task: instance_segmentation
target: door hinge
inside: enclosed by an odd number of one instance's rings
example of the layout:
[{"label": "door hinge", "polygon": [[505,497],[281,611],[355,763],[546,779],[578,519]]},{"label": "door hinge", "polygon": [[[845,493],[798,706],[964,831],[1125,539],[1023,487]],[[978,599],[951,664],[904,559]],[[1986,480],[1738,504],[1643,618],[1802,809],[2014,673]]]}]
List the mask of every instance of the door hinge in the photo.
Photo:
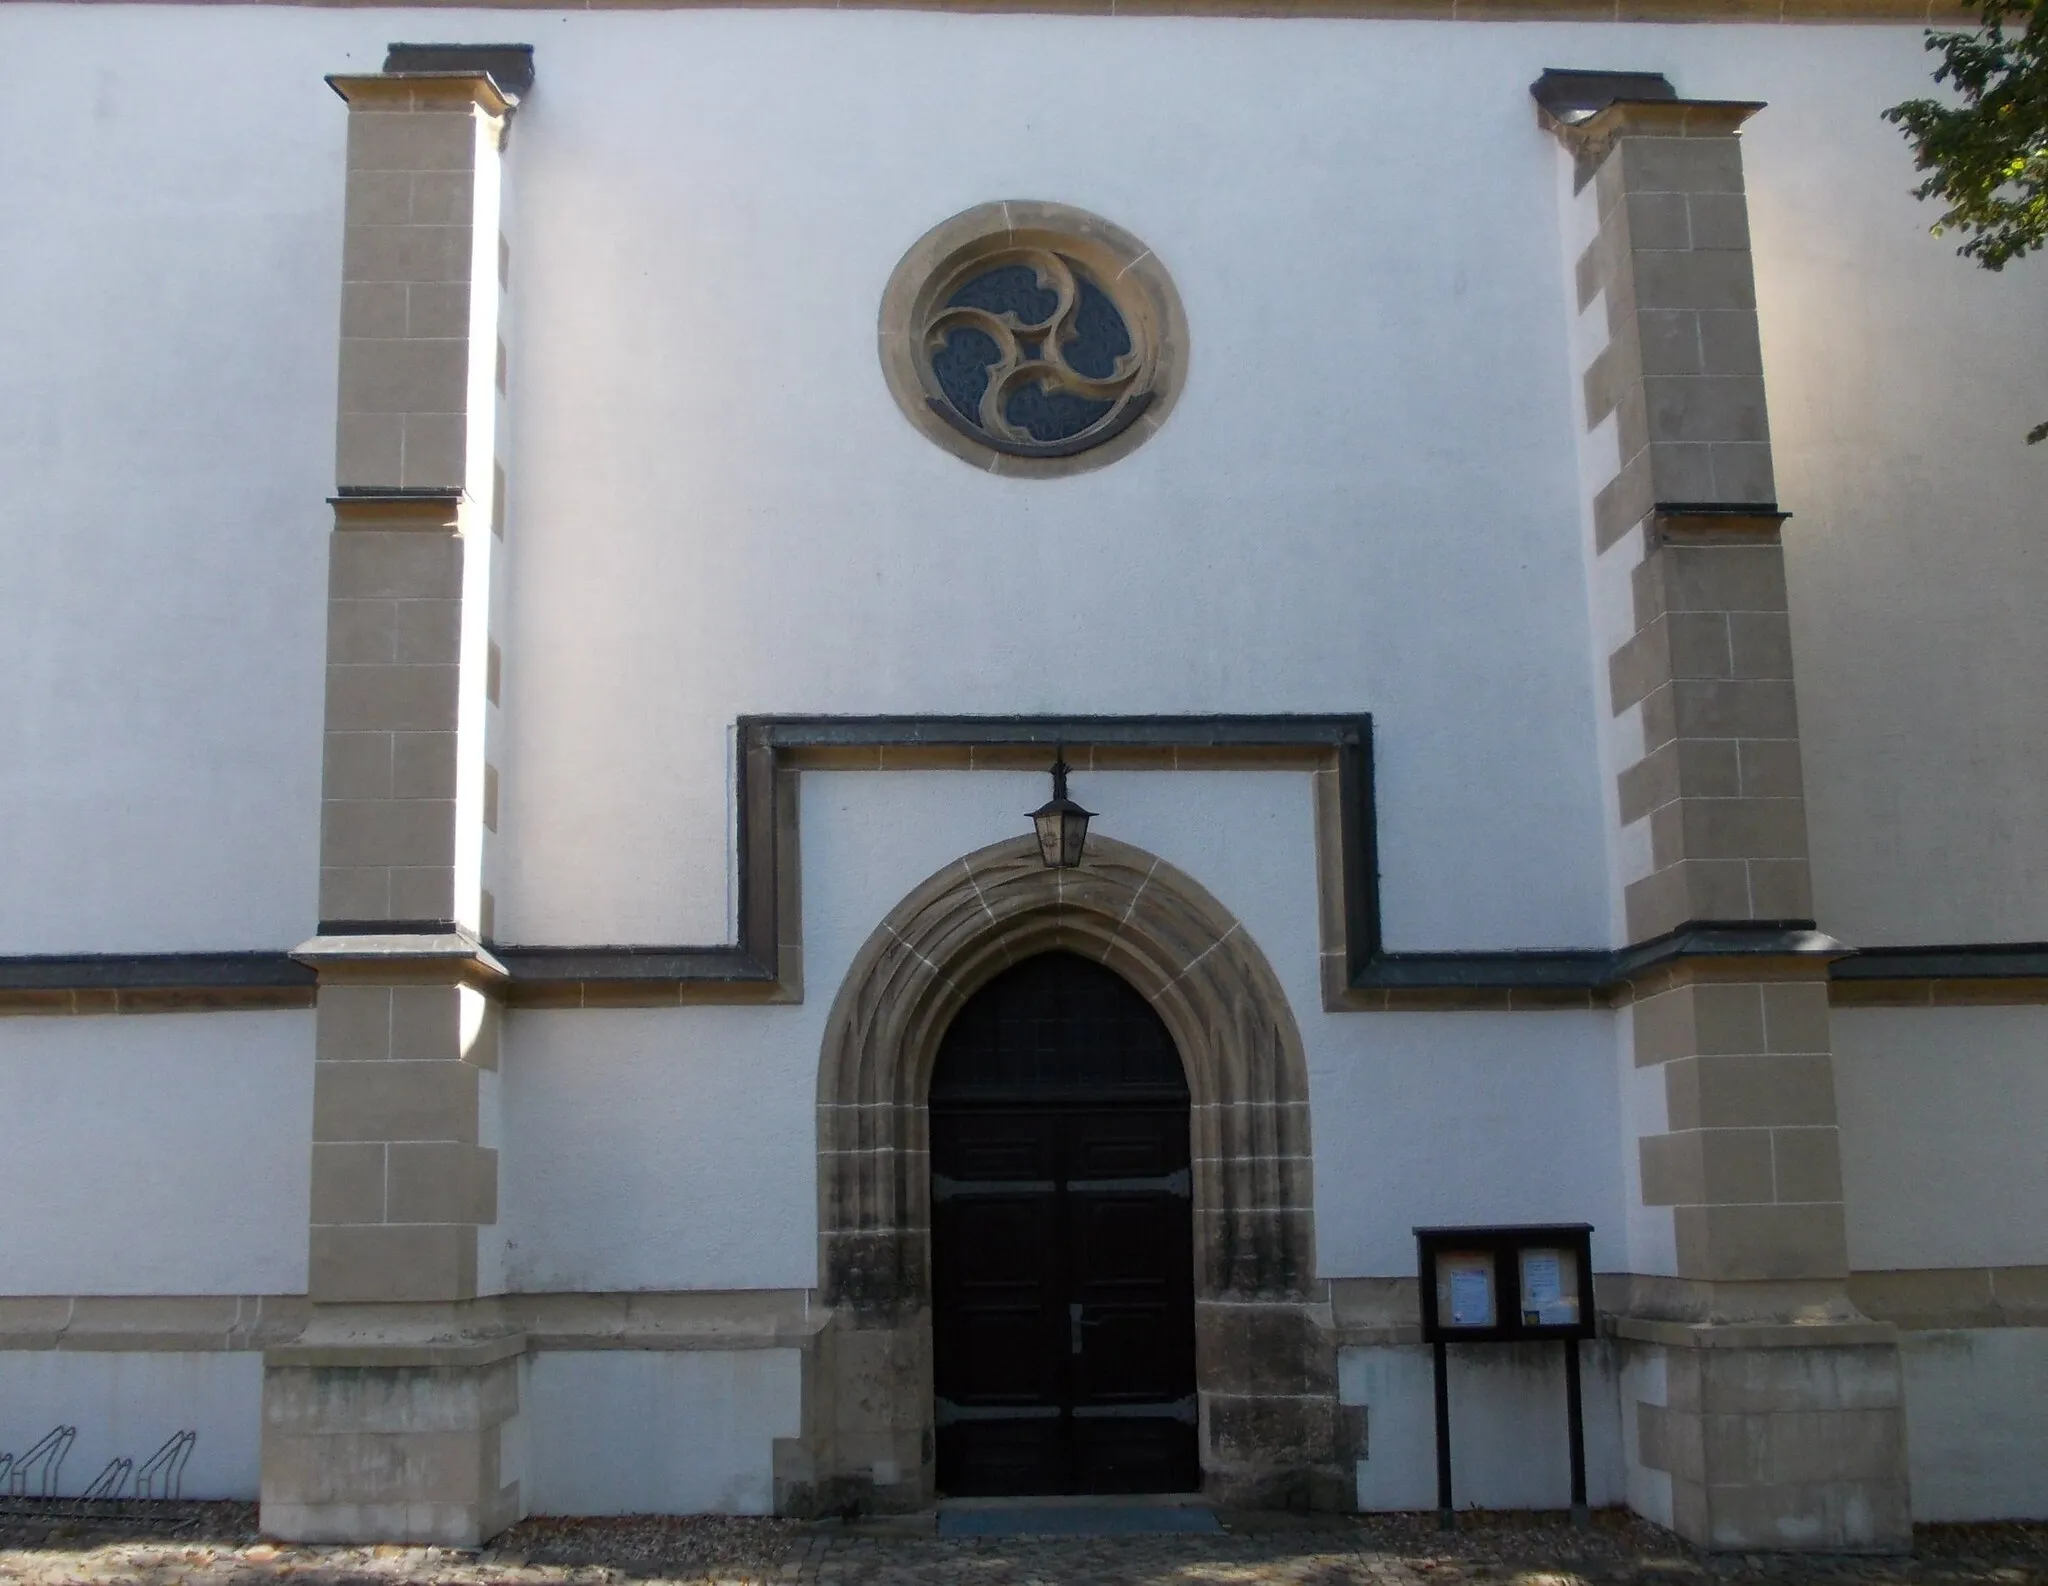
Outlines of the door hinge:
[{"label": "door hinge", "polygon": [[1052,1181],[1024,1180],[959,1180],[936,1173],[932,1175],[932,1199],[936,1203],[962,1197],[1009,1194],[1051,1194],[1058,1186]]},{"label": "door hinge", "polygon": [[1075,1406],[1071,1414],[1078,1419],[1169,1419],[1193,1426],[1198,1420],[1197,1395],[1190,1394],[1176,1401]]},{"label": "door hinge", "polygon": [[1099,1194],[1163,1193],[1185,1199],[1191,1195],[1191,1174],[1189,1169],[1183,1168],[1171,1174],[1132,1178],[1069,1180],[1066,1186],[1069,1192]]}]

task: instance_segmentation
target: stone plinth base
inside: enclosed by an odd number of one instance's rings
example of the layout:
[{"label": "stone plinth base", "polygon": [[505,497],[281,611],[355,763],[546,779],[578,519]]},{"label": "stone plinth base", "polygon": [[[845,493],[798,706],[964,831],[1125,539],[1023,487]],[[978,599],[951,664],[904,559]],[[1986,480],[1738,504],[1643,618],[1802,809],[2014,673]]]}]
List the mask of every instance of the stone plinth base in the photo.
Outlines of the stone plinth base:
[{"label": "stone plinth base", "polygon": [[835,1308],[807,1346],[804,1359],[804,1436],[798,1440],[777,1440],[775,1459],[776,1513],[804,1518],[853,1513],[909,1513],[929,1506],[934,1496],[935,1457],[930,1316],[923,1308],[901,1315],[847,1305]]},{"label": "stone plinth base", "polygon": [[268,1535],[299,1542],[383,1542],[474,1548],[522,1517],[518,1421],[522,1340],[516,1336],[478,1344],[390,1350],[287,1347],[265,1355],[260,1524]]},{"label": "stone plinth base", "polygon": [[1617,1325],[1625,1353],[1624,1419],[1632,1419],[1630,1488],[1633,1505],[1701,1546],[1718,1550],[1904,1551],[1911,1545],[1902,1373],[1895,1331],[1882,1324],[1782,1325],[1697,1325],[1624,1318]]},{"label": "stone plinth base", "polygon": [[1200,1384],[1200,1449],[1204,1493],[1217,1503],[1236,1508],[1348,1513],[1357,1507],[1356,1459],[1364,1452],[1364,1411],[1338,1402],[1336,1337],[1330,1302],[1206,1298],[1196,1304],[1197,1377]]}]

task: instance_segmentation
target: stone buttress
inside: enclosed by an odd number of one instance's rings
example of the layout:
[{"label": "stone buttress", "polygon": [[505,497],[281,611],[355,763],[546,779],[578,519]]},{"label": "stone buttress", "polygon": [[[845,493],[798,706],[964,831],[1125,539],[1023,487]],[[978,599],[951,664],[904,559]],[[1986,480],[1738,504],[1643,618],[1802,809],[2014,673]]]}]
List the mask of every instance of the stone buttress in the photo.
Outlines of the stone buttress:
[{"label": "stone buttress", "polygon": [[1698,1543],[1718,1549],[1890,1549],[1910,1541],[1900,1358],[1894,1329],[1865,1320],[1850,1302],[1827,975],[1837,945],[1814,931],[1791,641],[1738,128],[1760,105],[1674,99],[1660,79],[1629,78],[1604,95],[1585,73],[1576,107],[1550,99],[1543,119],[1568,150],[1566,228],[1573,259],[1595,653],[1605,657],[1617,913],[1629,944],[1661,944],[1660,966],[1629,979],[1621,992],[1623,1114],[1629,1139],[1630,1269],[1613,1323],[1625,1349],[1622,1407],[1631,1504]]},{"label": "stone buttress", "polygon": [[266,1351],[261,1499],[265,1531],[294,1540],[477,1544],[523,1513],[518,1467],[519,1333],[497,1321],[479,1235],[497,1219],[496,1075],[503,969],[482,945],[492,926],[487,876],[498,795],[491,751],[500,678],[490,623],[505,492],[499,454],[506,254],[500,225],[502,150],[515,99],[532,75],[525,49],[395,49],[384,73],[329,79],[349,107],[334,524],[330,544],[319,933],[295,953],[319,972],[309,1245],[310,1324],[294,1343]]}]

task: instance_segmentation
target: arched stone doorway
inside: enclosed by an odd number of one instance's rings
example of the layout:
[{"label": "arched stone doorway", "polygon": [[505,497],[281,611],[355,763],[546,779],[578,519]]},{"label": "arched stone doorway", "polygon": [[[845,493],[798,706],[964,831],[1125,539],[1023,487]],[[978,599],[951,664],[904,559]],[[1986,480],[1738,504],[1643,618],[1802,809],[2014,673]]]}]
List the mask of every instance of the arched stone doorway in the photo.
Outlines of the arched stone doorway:
[{"label": "arched stone doorway", "polygon": [[935,1471],[930,1255],[931,1202],[927,1092],[941,1037],[968,998],[1000,970],[1047,951],[1068,951],[1111,967],[1157,1010],[1185,1062],[1190,1093],[1199,1446],[1203,1488],[1219,1501],[1258,1506],[1350,1508],[1355,1490],[1353,1420],[1338,1411],[1327,1289],[1315,1276],[1308,1096],[1300,1036],[1276,975],[1241,924],[1192,879],[1148,852],[1096,836],[1080,869],[1046,869],[1029,837],[990,846],[947,866],[906,897],[870,936],[847,973],[826,1024],[818,1091],[820,1284],[827,1315],[810,1355],[805,1455],[780,1484],[788,1510],[909,1509],[931,1501]]}]

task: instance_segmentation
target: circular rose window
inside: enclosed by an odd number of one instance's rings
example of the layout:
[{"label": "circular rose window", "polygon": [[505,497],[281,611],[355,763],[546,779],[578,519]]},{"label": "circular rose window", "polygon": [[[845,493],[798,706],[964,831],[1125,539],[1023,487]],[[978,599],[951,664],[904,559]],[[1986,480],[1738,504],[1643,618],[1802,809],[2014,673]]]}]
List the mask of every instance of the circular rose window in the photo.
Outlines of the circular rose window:
[{"label": "circular rose window", "polygon": [[1068,206],[1013,201],[980,206],[942,224],[919,241],[898,265],[885,294],[880,327],[882,363],[893,395],[912,423],[955,454],[996,472],[1047,475],[1098,467],[1134,448],[1164,421],[1185,364],[1185,326],[1177,294],[1150,249],[1108,222]]}]

